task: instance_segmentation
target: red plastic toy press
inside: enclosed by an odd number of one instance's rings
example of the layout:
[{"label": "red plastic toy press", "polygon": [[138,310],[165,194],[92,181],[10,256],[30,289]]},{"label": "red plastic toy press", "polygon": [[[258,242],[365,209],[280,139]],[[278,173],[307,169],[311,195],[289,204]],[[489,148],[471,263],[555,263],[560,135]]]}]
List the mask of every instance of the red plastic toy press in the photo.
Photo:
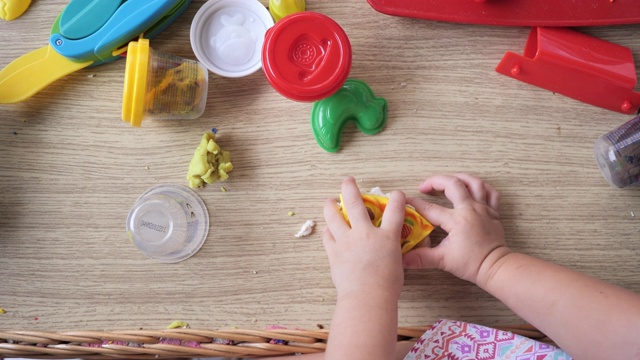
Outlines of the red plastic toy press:
[{"label": "red plastic toy press", "polygon": [[640,106],[640,93],[634,91],[637,80],[634,61],[631,49],[566,28],[544,27],[533,27],[530,33],[522,56],[508,51],[496,68],[497,72],[519,80],[572,98],[592,105],[627,114],[635,114]]},{"label": "red plastic toy press", "polygon": [[600,26],[607,25],[640,23],[640,7],[637,0],[582,0],[578,1],[558,0],[368,0],[369,4],[378,11],[390,15],[463,23],[502,26],[540,26],[551,27]]}]

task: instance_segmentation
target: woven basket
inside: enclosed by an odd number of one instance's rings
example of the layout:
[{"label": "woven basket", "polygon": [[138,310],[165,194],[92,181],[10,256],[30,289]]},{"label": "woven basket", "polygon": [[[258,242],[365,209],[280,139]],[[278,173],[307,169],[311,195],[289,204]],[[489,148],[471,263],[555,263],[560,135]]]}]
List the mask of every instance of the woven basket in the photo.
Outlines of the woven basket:
[{"label": "woven basket", "polygon": [[[170,359],[200,357],[246,357],[251,358],[324,352],[329,334],[328,330],[291,330],[287,329],[265,330],[236,329],[212,330],[182,328],[178,329],[115,331],[111,332],[91,331],[47,332],[39,331],[0,331],[0,357],[19,357],[57,359],[79,358],[86,359],[112,359],[116,358],[137,359]],[[508,331],[540,341],[550,343],[549,339],[542,333],[529,325],[516,325],[514,326],[494,326],[498,329]],[[398,331],[398,341],[416,340],[430,327],[400,327]]]}]

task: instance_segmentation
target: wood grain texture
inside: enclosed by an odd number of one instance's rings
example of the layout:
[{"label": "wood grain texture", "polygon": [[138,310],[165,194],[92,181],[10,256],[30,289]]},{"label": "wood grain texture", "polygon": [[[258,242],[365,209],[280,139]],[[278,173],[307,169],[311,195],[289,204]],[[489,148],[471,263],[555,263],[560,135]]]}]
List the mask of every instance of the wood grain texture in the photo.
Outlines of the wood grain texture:
[{"label": "wood grain texture", "polygon": [[[451,24],[391,17],[374,12],[364,0],[336,2],[309,0],[307,9],[327,14],[343,26],[351,40],[354,55],[351,77],[363,80],[388,101],[389,117],[386,129],[376,136],[363,135],[352,126],[345,129],[339,154],[325,153],[315,142],[308,120],[312,104],[292,102],[275,93],[260,71],[239,80],[211,75],[206,113],[197,120],[147,121],[137,130],[119,120],[125,61],[84,69],[59,80],[25,102],[0,106],[0,306],[8,312],[0,317],[0,329],[42,330],[163,328],[178,318],[198,328],[226,327],[263,328],[267,323],[308,328],[329,324],[336,298],[321,240],[323,200],[338,195],[341,179],[354,174],[363,190],[380,185],[384,190],[400,189],[415,197],[420,180],[433,173],[468,172],[486,179],[502,193],[502,219],[511,248],[559,263],[640,293],[640,192],[611,188],[602,177],[593,158],[592,144],[600,135],[627,121],[631,117],[599,109],[497,74],[494,68],[507,50],[522,52],[529,29]],[[130,242],[124,230],[125,217],[139,194],[157,184],[185,184],[188,163],[204,131],[218,127],[220,146],[231,151],[235,168],[227,182],[198,190],[211,214],[209,237],[200,252],[183,263],[168,265],[148,260]],[[504,305],[471,284],[439,271],[408,271],[400,302],[400,326],[426,325],[442,317],[490,325],[523,322]],[[0,23],[0,66],[47,43],[49,28],[67,1],[36,1],[19,20]],[[195,59],[189,43],[189,25],[202,0],[195,0],[183,16],[150,44],[155,50]],[[582,29],[582,31],[630,47],[637,60],[640,56],[640,25]],[[319,222],[312,236],[300,239],[293,237],[307,218]]]}]

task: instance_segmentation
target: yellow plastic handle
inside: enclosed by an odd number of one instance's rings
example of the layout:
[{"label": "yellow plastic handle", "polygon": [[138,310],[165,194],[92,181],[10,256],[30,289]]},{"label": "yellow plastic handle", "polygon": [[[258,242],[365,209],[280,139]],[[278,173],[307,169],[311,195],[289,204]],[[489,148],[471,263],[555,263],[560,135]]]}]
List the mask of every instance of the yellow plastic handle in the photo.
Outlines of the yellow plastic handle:
[{"label": "yellow plastic handle", "polygon": [[0,0],[0,18],[8,21],[16,19],[20,16],[26,11],[30,4],[32,0]]},{"label": "yellow plastic handle", "polygon": [[12,62],[0,71],[0,104],[20,102],[29,98],[48,85],[57,80],[73,72],[91,65],[93,61],[81,62],[74,62],[59,54],[50,46],[45,46],[22,56]]}]

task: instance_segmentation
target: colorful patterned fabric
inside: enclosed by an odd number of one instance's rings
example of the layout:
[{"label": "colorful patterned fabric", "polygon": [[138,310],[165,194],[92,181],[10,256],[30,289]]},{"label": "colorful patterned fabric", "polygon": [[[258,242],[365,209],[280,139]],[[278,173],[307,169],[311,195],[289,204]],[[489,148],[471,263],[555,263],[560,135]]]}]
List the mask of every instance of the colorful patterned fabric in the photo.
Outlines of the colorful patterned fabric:
[{"label": "colorful patterned fabric", "polygon": [[439,320],[419,339],[404,360],[536,360],[572,360],[570,356],[556,347],[508,332],[473,324],[458,321],[446,320]]}]

